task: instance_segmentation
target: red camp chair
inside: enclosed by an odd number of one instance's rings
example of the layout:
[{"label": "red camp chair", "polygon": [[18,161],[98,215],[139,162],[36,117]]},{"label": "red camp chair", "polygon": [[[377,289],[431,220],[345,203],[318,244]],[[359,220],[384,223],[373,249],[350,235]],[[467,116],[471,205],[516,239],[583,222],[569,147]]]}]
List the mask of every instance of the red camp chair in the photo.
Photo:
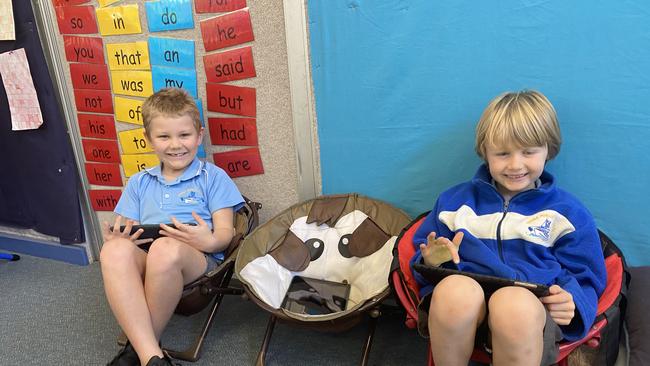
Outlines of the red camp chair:
[{"label": "red camp chair", "polygon": [[[560,343],[557,363],[561,366],[568,366],[568,355],[578,347],[587,347],[596,351],[594,356],[593,365],[612,366],[616,361],[626,302],[626,294],[630,279],[630,275],[620,249],[603,233],[599,231],[608,277],[606,287],[598,302],[597,317],[586,337],[577,341]],[[428,213],[421,215],[404,228],[397,240],[393,253],[394,259],[391,275],[391,280],[396,296],[406,311],[405,325],[411,329],[417,328],[419,296],[419,287],[412,274],[409,263],[415,251],[412,241],[414,235]],[[480,349],[476,349],[472,355],[471,360],[476,362],[490,364],[490,355]],[[429,347],[428,360],[428,365],[433,366],[434,362]]]}]

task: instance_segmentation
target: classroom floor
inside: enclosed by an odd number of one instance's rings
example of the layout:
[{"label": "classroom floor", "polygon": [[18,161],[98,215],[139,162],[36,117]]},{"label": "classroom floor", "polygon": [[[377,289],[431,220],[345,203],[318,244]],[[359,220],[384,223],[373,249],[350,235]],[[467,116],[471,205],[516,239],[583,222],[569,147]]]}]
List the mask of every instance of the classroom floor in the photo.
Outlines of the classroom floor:
[{"label": "classroom floor", "polygon": [[[104,296],[99,265],[78,266],[41,258],[21,256],[21,260],[14,262],[0,261],[0,308],[2,312],[0,319],[0,365],[105,365],[118,351],[116,340],[120,329],[111,314]],[[251,302],[235,296],[226,297],[215,318],[215,322],[207,337],[200,360],[195,363],[181,362],[182,365],[253,365],[266,330],[268,314]],[[267,356],[267,365],[358,365],[366,332],[367,323],[362,323],[350,330],[340,333],[323,333],[282,324],[276,326]],[[380,317],[370,355],[369,365],[426,365],[427,342],[403,325],[403,315],[397,307],[388,306]],[[186,346],[196,334],[205,313],[188,318],[174,316],[162,340],[164,345]],[[624,346],[615,366],[626,366],[626,354]]]},{"label": "classroom floor", "polygon": [[[2,312],[0,319],[0,365],[105,365],[118,351],[116,340],[120,329],[111,314],[104,296],[99,265],[78,266],[41,258],[21,256],[21,260],[14,262],[0,261],[0,308]],[[253,365],[266,330],[268,314],[251,302],[235,296],[227,296],[218,312],[203,349],[201,358],[197,363],[180,362],[184,365]],[[367,328],[364,322],[349,331],[341,333],[323,333],[282,324],[276,326],[267,356],[267,365],[358,365]],[[427,342],[403,325],[403,315],[395,308],[387,308],[379,320],[370,356],[370,365],[426,365]],[[189,318],[175,316],[163,338],[163,344],[183,346],[188,344],[203,319],[200,315]]]}]

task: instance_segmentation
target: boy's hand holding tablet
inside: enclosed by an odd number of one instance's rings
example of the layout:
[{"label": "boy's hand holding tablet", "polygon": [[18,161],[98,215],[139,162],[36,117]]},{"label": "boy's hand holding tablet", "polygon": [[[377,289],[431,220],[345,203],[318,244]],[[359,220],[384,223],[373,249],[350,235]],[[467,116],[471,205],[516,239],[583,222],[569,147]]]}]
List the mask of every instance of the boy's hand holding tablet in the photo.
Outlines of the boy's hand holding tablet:
[{"label": "boy's hand holding tablet", "polygon": [[436,267],[443,263],[447,262],[451,260],[456,264],[460,263],[459,251],[459,247],[462,241],[464,235],[462,231],[458,231],[451,241],[444,237],[436,237],[436,232],[431,232],[427,237],[427,244],[420,244],[421,253],[425,264]]}]

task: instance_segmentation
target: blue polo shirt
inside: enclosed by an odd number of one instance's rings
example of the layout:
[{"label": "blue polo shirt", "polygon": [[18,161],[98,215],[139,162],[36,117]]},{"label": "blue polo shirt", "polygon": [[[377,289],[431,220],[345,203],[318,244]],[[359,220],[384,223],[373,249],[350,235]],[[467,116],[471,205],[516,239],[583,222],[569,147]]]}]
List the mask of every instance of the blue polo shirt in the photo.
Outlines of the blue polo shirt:
[{"label": "blue polo shirt", "polygon": [[231,178],[220,168],[211,163],[205,162],[195,158],[188,168],[175,180],[170,182],[166,181],[162,174],[160,165],[141,171],[130,178],[114,211],[115,213],[143,224],[171,223],[171,216],[184,223],[195,222],[191,212],[195,212],[212,228],[212,213],[220,209],[231,207],[236,211],[243,206],[243,198]]}]

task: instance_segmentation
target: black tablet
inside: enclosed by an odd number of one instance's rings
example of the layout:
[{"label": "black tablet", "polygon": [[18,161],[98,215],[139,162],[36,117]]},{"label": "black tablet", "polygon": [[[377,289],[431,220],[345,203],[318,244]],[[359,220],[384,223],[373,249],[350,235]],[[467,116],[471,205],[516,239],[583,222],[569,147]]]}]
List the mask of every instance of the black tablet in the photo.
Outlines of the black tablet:
[{"label": "black tablet", "polygon": [[549,287],[545,285],[487,275],[473,273],[440,267],[435,267],[419,263],[414,263],[413,268],[432,284],[435,285],[444,278],[450,275],[457,274],[467,276],[476,280],[481,285],[485,292],[490,294],[503,287],[510,286],[517,286],[529,289],[532,292],[538,297],[549,296]]},{"label": "black tablet", "polygon": [[[129,235],[134,234],[137,230],[142,229],[144,230],[138,239],[156,239],[161,236],[159,232],[161,230],[160,224],[143,224],[139,225],[132,225],[131,231]],[[175,228],[175,225],[172,223],[165,224],[170,227]],[[124,230],[126,226],[122,225],[120,228],[120,232]],[[195,223],[185,223],[188,225],[195,226]],[[110,227],[111,231],[113,230],[113,227]]]},{"label": "black tablet", "polygon": [[315,315],[329,314],[345,310],[350,290],[349,284],[311,278],[299,276],[295,276],[290,285],[282,305],[283,308],[289,311],[300,314]]}]

